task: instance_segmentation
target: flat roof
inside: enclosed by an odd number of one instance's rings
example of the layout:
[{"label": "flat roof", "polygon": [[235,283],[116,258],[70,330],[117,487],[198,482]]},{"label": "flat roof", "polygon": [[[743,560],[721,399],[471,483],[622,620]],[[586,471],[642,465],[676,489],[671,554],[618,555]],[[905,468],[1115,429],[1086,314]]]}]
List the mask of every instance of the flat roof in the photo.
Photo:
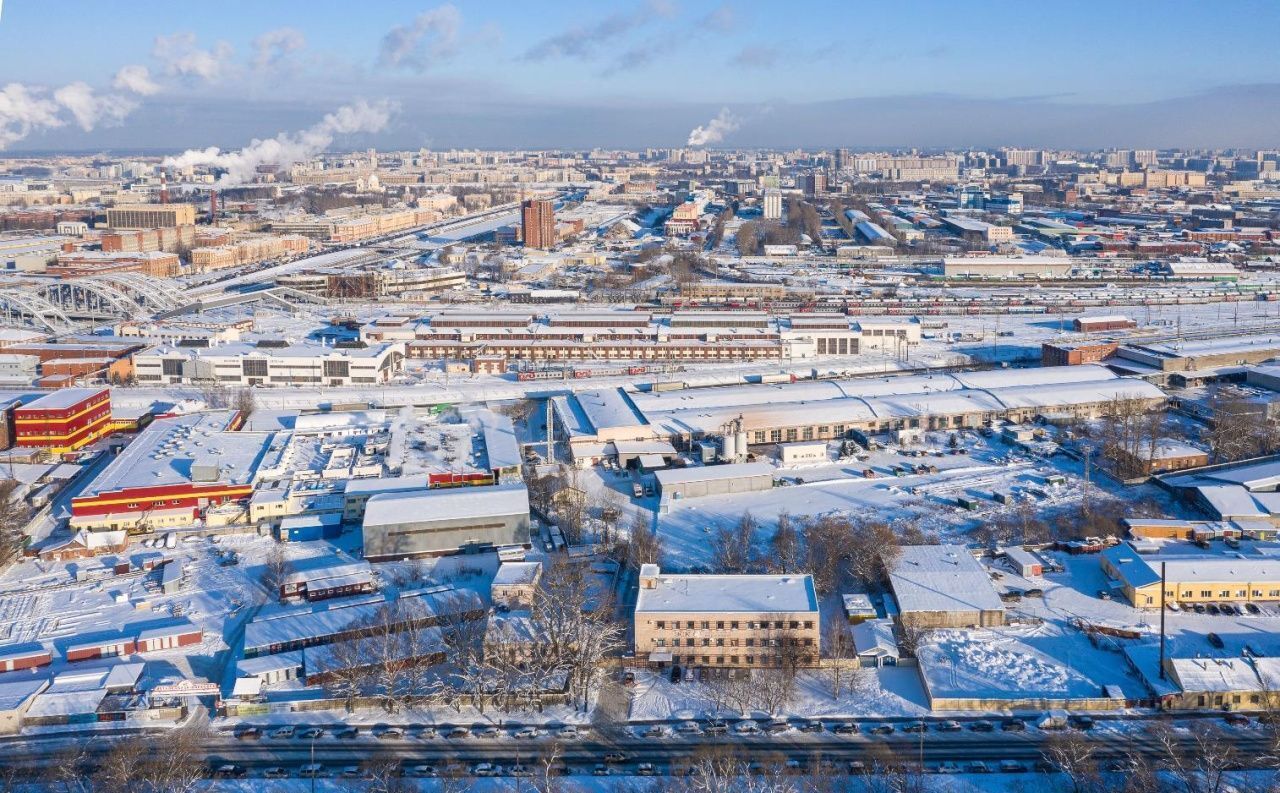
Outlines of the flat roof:
[{"label": "flat roof", "polygon": [[463,520],[477,518],[529,515],[528,491],[523,484],[515,485],[465,487],[401,493],[379,493],[368,500],[364,520],[364,527],[412,523],[422,521]]},{"label": "flat roof", "polygon": [[775,470],[771,465],[761,462],[744,463],[677,468],[658,471],[654,474],[659,484],[664,487],[682,484],[759,476],[772,476]]},{"label": "flat roof", "polygon": [[787,613],[818,612],[818,603],[812,577],[808,575],[677,575],[659,573],[654,589],[639,588],[635,613],[755,613],[766,612]]},{"label": "flat roof", "polygon": [[996,592],[987,571],[963,545],[916,545],[903,546],[890,574],[892,588],[901,612],[1003,611],[1003,604]]},{"label": "flat roof", "polygon": [[192,466],[206,464],[219,466],[218,481],[225,484],[243,485],[252,482],[257,471],[269,458],[282,456],[287,446],[275,433],[234,432],[225,430],[237,411],[223,410],[187,414],[155,421],[140,433],[85,489],[83,497],[91,497],[101,492],[133,487],[148,487],[192,483]]},{"label": "flat roof", "polygon": [[34,410],[59,410],[72,407],[86,400],[108,391],[108,388],[64,388],[45,394],[34,401],[18,408],[19,411]]}]

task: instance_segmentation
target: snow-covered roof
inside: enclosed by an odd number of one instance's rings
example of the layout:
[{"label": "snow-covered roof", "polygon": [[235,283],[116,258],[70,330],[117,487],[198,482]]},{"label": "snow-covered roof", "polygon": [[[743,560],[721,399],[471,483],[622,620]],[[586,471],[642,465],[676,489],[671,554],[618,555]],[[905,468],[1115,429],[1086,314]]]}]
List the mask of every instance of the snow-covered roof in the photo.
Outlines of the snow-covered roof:
[{"label": "snow-covered roof", "polygon": [[1256,691],[1260,690],[1261,682],[1255,669],[1247,658],[1174,658],[1169,661],[1173,671],[1184,692],[1227,692]]},{"label": "snow-covered roof", "polygon": [[579,392],[575,397],[592,428],[596,431],[604,429],[639,426],[646,424],[644,416],[633,405],[629,396],[620,389],[603,389],[599,390]]},{"label": "snow-covered roof", "polygon": [[856,653],[861,656],[866,655],[898,658],[900,654],[891,619],[872,619],[853,625],[851,630]]},{"label": "snow-covered roof", "polygon": [[667,487],[698,482],[706,482],[768,475],[772,476],[774,469],[768,463],[756,462],[754,463],[743,463],[679,468],[657,471],[654,475],[660,486]]},{"label": "snow-covered roof", "polygon": [[917,545],[902,547],[890,575],[892,588],[902,613],[927,612],[1003,611],[1003,604],[993,587],[988,573],[965,547],[957,545]]},{"label": "snow-covered roof", "polygon": [[42,410],[63,410],[74,406],[105,391],[105,388],[64,388],[43,395],[33,401],[18,408],[19,412]]},{"label": "snow-covered roof", "polygon": [[1119,544],[1103,551],[1103,556],[1127,584],[1138,588],[1160,582],[1159,568],[1163,563],[1167,580],[1177,583],[1209,582],[1216,583],[1273,581],[1280,580],[1280,546],[1273,543],[1247,543],[1237,550],[1227,546],[1204,548],[1189,542],[1150,540],[1143,543],[1144,552],[1139,552],[1132,541]]},{"label": "snow-covered roof", "polygon": [[499,567],[492,582],[492,586],[517,586],[533,584],[541,574],[541,562],[503,562]]},{"label": "snow-covered roof", "polygon": [[511,485],[428,490],[423,492],[379,493],[368,500],[363,523],[365,527],[412,523],[419,520],[444,521],[529,514],[528,491],[524,485]]},{"label": "snow-covered roof", "polygon": [[426,491],[429,486],[429,477],[426,473],[392,477],[380,477],[353,479],[346,482],[344,491],[347,496],[369,494],[412,491]]},{"label": "snow-covered roof", "polygon": [[226,430],[236,411],[214,411],[187,414],[155,421],[135,437],[85,489],[87,495],[133,487],[152,487],[191,483],[193,465],[207,463],[218,467],[218,482],[238,485],[251,483],[258,469],[283,454],[286,444],[274,433],[233,432]]},{"label": "snow-covered roof", "polygon": [[0,681],[0,713],[12,712],[19,709],[30,699],[45,688],[48,683],[47,679],[26,677],[19,679]]},{"label": "snow-covered roof", "polygon": [[818,608],[817,597],[812,578],[808,575],[692,575],[658,574],[655,588],[640,587],[637,595],[636,614],[694,613],[812,613],[816,616]]}]

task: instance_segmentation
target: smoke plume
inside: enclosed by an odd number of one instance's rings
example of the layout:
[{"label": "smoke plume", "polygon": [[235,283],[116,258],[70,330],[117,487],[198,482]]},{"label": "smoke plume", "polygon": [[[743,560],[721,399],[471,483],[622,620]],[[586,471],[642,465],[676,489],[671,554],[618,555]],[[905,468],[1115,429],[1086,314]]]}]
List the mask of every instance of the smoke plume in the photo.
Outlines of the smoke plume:
[{"label": "smoke plume", "polygon": [[344,106],[324,117],[318,124],[296,133],[281,133],[270,139],[256,139],[239,151],[224,152],[216,147],[189,150],[178,156],[166,158],[163,165],[170,168],[182,169],[202,166],[224,171],[217,182],[222,186],[245,184],[253,180],[259,166],[268,164],[283,168],[312,159],[329,147],[338,135],[361,133],[375,133],[385,129],[395,109],[392,103],[384,100],[372,104],[360,100],[352,104]]},{"label": "smoke plume", "polygon": [[695,127],[689,134],[686,146],[704,146],[722,141],[725,136],[736,131],[740,125],[740,120],[726,108],[723,108],[718,115],[706,124]]}]

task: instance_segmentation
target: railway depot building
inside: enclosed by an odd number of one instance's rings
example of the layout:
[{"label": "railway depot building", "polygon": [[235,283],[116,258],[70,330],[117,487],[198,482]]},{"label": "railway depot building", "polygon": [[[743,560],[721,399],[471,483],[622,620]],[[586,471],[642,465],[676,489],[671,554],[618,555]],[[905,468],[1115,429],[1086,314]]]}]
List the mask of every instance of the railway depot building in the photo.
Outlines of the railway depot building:
[{"label": "railway depot building", "polygon": [[1093,418],[1104,414],[1117,399],[1134,399],[1151,408],[1164,404],[1165,396],[1159,388],[1136,378],[1120,377],[1100,365],[1033,369],[747,385],[634,392],[612,389],[581,392],[555,403],[561,431],[569,436],[570,444],[660,438],[687,445],[700,439],[723,436],[729,427],[740,424],[749,445],[840,439],[854,430],[871,434],[906,429],[940,430],[982,427],[1000,419],[1021,423],[1045,416],[1069,415]]},{"label": "railway depot building", "polygon": [[634,645],[637,661],[659,666],[675,665],[717,668],[775,668],[785,666],[813,666],[818,665],[821,630],[817,596],[811,575],[702,575],[662,574],[657,564],[642,565],[634,614]]},{"label": "railway depot building", "polygon": [[855,321],[842,314],[801,314],[778,318],[757,311],[674,311],[669,317],[643,312],[619,311],[544,315],[528,314],[477,314],[446,312],[424,318],[390,317],[375,321],[362,328],[362,338],[368,342],[403,341],[408,357],[439,359],[471,359],[483,355],[530,362],[581,361],[670,361],[674,362],[774,360],[856,355],[871,349],[898,353],[921,342],[920,324],[911,320]]},{"label": "railway depot building", "polygon": [[46,448],[55,453],[73,451],[95,441],[111,430],[111,412],[110,391],[106,388],[65,388],[40,397],[13,410],[14,441],[17,446]]}]

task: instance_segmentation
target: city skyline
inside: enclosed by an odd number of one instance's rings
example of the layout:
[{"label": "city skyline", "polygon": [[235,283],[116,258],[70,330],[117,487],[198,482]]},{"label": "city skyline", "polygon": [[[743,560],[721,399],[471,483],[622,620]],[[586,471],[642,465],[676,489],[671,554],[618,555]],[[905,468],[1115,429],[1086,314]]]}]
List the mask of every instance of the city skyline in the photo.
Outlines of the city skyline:
[{"label": "city skyline", "polygon": [[128,16],[88,2],[60,5],[82,23],[59,29],[60,48],[76,57],[52,57],[40,29],[50,21],[41,6],[10,3],[0,24],[0,44],[10,56],[0,100],[0,144],[7,153],[42,150],[173,150],[209,146],[236,149],[252,140],[308,128],[333,111],[361,100],[393,109],[379,128],[335,135],[334,146],[518,148],[671,147],[694,141],[722,147],[946,147],[1018,145],[1058,148],[1268,146],[1280,116],[1280,86],[1262,81],[1280,59],[1264,38],[1280,12],[1266,3],[1239,3],[1233,19],[1258,21],[1232,29],[1232,47],[1210,44],[1191,3],[1080,3],[1050,18],[1027,20],[1014,3],[992,2],[958,8],[924,1],[890,9],[808,1],[788,10],[753,3],[644,1],[606,8],[566,2],[538,15],[512,3],[378,4],[355,15],[333,3],[276,3],[266,9],[233,3],[181,9],[153,2],[134,3]]}]

